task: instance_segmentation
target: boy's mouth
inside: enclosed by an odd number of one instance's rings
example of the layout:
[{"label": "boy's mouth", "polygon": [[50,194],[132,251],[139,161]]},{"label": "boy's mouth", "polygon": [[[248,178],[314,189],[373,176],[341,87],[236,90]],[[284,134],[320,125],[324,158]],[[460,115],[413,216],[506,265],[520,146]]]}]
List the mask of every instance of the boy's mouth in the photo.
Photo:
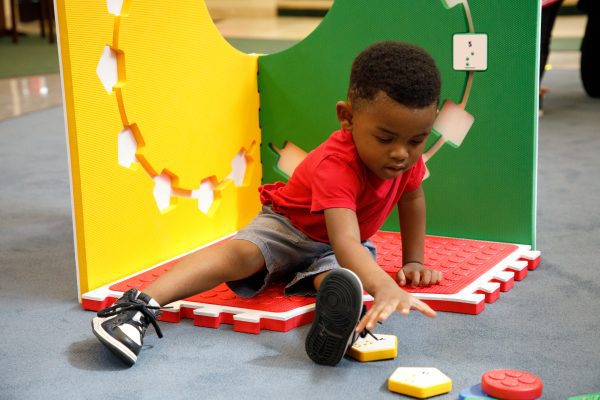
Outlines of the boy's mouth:
[{"label": "boy's mouth", "polygon": [[406,168],[406,166],[404,165],[387,165],[389,166],[385,166],[385,170],[386,169],[396,172],[401,172],[405,170]]}]

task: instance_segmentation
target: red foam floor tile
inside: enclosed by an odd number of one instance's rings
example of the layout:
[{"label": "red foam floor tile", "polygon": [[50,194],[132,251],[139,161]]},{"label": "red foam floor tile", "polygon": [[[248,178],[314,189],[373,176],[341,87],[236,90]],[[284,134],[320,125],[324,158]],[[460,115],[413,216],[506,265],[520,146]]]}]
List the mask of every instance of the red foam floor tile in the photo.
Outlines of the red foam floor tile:
[{"label": "red foam floor tile", "polygon": [[[458,293],[485,272],[489,270],[518,249],[518,245],[450,238],[427,236],[425,242],[425,256],[424,265],[442,272],[443,280],[437,285],[415,289],[408,286],[404,289],[410,292],[446,294],[453,294]],[[402,248],[400,235],[388,232],[380,232],[371,239],[378,249],[377,261],[379,265],[394,278],[402,266]]]},{"label": "red foam floor tile", "polygon": [[[540,253],[528,250],[530,246],[441,237],[427,236],[425,243],[425,265],[442,271],[443,279],[440,284],[422,288],[404,287],[436,310],[472,314],[477,314],[484,310],[485,304],[495,302],[502,292],[510,290],[517,281],[527,276],[527,271],[538,267],[540,260]],[[235,331],[258,334],[262,329],[285,331],[312,322],[315,298],[299,296],[283,296],[283,286],[273,286],[254,298],[247,299],[236,296],[224,283],[211,290],[171,304],[161,317],[164,321],[179,322],[181,318],[192,318],[195,325],[216,328],[223,324],[232,324]],[[107,285],[82,295],[82,307],[86,309],[97,311],[110,305],[126,291],[133,287],[143,291],[151,282],[177,264],[176,260],[152,268],[112,284]],[[379,232],[372,239],[378,250],[377,262],[390,276],[395,277],[402,264],[401,239],[399,233]],[[366,294],[364,300],[368,305],[373,301],[372,297]]]}]

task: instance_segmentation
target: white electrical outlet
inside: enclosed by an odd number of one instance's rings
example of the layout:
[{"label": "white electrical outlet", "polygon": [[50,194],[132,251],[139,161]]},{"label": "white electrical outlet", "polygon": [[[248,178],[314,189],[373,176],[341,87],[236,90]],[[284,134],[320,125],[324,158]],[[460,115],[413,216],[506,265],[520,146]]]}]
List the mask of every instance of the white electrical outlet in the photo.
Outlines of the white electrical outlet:
[{"label": "white electrical outlet", "polygon": [[477,33],[470,33],[460,34],[458,33],[453,35],[453,69],[461,71],[483,71],[487,70],[487,45],[488,39],[487,34]]}]

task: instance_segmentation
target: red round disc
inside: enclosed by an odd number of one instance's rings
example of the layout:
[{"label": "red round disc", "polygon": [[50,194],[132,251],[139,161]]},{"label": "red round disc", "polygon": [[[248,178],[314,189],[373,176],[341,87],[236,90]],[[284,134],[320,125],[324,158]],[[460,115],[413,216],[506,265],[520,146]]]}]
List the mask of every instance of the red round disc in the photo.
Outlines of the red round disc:
[{"label": "red round disc", "polygon": [[482,377],[482,388],[484,392],[493,397],[509,400],[533,400],[538,398],[542,395],[543,381],[535,375],[527,372],[515,370],[503,369],[487,371]]}]

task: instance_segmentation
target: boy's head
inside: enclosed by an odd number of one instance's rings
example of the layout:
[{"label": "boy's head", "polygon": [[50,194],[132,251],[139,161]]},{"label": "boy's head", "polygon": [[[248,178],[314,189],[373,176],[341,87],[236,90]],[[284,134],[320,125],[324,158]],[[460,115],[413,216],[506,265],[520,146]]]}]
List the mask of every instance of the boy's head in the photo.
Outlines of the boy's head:
[{"label": "boy's head", "polygon": [[379,92],[383,92],[391,99],[400,104],[410,108],[424,108],[438,102],[441,88],[440,75],[434,60],[429,54],[422,49],[408,43],[387,41],[374,44],[362,51],[355,59],[352,65],[348,94],[348,98],[355,106],[359,106],[366,102],[372,101]]},{"label": "boy's head", "polygon": [[394,178],[415,163],[421,155],[427,138],[437,114],[437,105],[440,95],[440,74],[432,57],[421,48],[406,43],[389,41],[375,44],[362,51],[356,58],[352,66],[348,96],[348,102],[337,102],[337,114],[343,129],[351,131],[361,160],[371,171],[381,178],[386,179]]}]

